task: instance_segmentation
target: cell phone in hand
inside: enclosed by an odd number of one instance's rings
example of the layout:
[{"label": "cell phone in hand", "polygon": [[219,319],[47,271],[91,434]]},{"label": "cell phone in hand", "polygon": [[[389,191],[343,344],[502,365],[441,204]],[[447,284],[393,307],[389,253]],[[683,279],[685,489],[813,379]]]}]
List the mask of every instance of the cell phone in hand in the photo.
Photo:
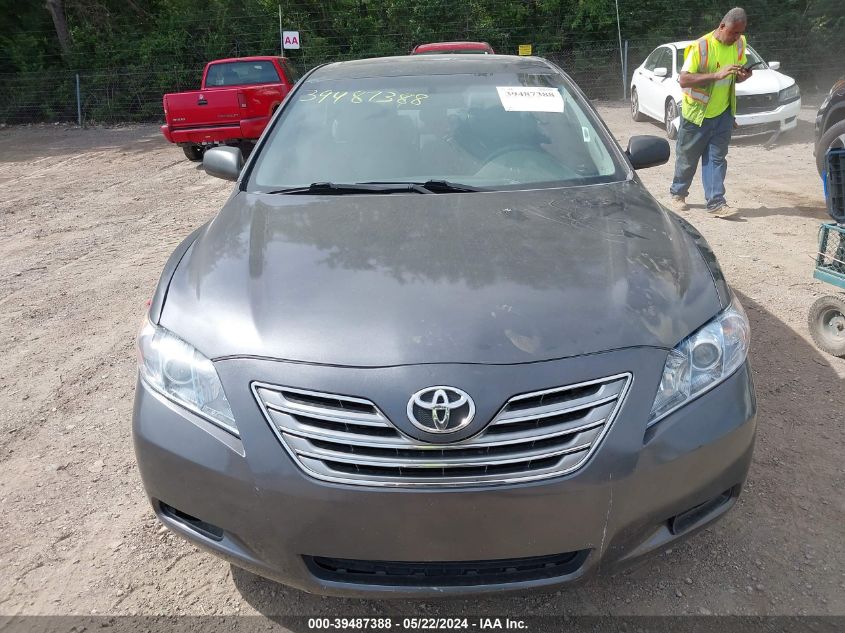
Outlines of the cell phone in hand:
[{"label": "cell phone in hand", "polygon": [[766,62],[762,61],[757,61],[759,62],[749,62],[742,66],[742,69],[747,72],[750,71],[759,66],[761,66]]}]

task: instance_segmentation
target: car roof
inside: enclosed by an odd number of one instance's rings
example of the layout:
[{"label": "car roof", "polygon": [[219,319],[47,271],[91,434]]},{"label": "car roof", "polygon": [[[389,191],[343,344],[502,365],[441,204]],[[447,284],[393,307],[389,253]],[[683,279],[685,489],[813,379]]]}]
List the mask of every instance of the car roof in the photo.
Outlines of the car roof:
[{"label": "car roof", "polygon": [[331,63],[314,70],[313,78],[328,79],[430,75],[452,75],[482,73],[501,73],[558,74],[557,69],[544,59],[538,57],[497,55],[478,55],[445,54],[441,55],[415,55],[375,58]]},{"label": "car roof", "polygon": [[417,45],[414,50],[422,51],[423,50],[438,50],[452,48],[474,49],[481,50],[488,50],[492,48],[487,42],[471,41],[451,41],[449,42],[442,42],[426,43]]}]

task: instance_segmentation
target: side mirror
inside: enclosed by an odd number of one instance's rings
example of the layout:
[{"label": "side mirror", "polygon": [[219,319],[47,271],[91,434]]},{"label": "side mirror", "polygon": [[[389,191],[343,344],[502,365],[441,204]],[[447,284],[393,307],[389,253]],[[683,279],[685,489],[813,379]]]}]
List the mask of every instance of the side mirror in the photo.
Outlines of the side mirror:
[{"label": "side mirror", "polygon": [[664,78],[668,76],[668,69],[665,67],[658,67],[653,70],[655,76],[658,77]]},{"label": "side mirror", "polygon": [[244,158],[239,148],[223,146],[207,149],[203,156],[203,168],[207,174],[226,180],[236,181],[244,164]]},{"label": "side mirror", "polygon": [[647,135],[645,136],[633,136],[630,138],[626,152],[634,169],[642,169],[665,164],[670,159],[670,148],[668,140],[654,136]]},{"label": "side mirror", "polygon": [[775,70],[779,70],[781,65],[779,61],[772,61],[767,63],[770,69]]}]

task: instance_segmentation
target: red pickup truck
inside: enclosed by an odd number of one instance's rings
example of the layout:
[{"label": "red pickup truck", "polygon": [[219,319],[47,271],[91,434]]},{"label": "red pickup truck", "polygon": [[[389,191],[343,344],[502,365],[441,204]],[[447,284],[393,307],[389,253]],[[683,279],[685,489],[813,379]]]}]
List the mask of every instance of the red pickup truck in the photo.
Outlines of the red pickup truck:
[{"label": "red pickup truck", "polygon": [[188,160],[201,161],[205,147],[221,144],[234,144],[257,139],[265,128],[271,116],[291,89],[298,78],[297,72],[286,58],[266,56],[214,60],[206,65],[200,90],[167,94],[162,97],[166,123],[161,127],[162,133],[169,142],[181,145]]}]

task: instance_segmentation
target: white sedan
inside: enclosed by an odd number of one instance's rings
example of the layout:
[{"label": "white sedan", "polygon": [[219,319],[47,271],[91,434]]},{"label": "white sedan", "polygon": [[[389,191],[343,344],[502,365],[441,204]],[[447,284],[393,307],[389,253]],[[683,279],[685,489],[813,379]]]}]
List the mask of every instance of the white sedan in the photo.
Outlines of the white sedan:
[{"label": "white sedan", "polygon": [[[751,77],[736,86],[737,100],[736,134],[780,133],[796,127],[801,104],[800,90],[794,79],[779,72],[780,62],[766,63],[749,45],[746,52],[748,64],[762,63],[756,66]],[[682,91],[679,81],[679,74],[683,65],[685,48],[695,42],[683,41],[658,46],[634,72],[631,84],[631,112],[635,121],[641,121],[648,117],[664,123],[668,138],[675,138],[678,130]]]}]

